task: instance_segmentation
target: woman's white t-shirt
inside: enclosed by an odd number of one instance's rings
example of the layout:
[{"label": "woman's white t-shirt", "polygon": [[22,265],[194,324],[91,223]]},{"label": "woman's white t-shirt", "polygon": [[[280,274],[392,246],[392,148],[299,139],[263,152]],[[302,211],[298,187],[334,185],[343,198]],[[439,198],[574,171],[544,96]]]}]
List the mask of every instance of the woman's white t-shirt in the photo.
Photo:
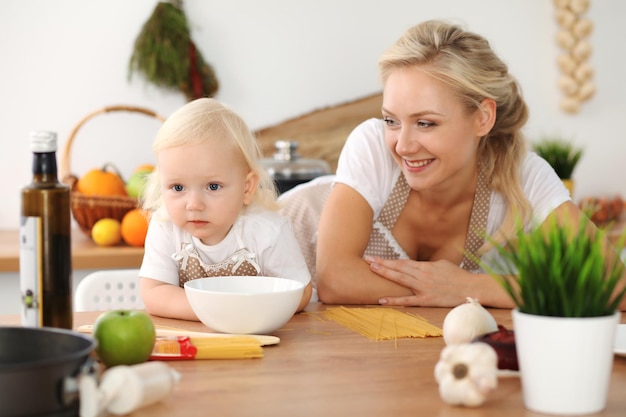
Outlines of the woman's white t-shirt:
[{"label": "woman's white t-shirt", "polygon": [[[362,123],[349,135],[340,155],[334,182],[346,184],[357,191],[369,204],[373,211],[373,220],[378,217],[402,171],[386,146],[384,138],[384,120],[372,118]],[[529,151],[523,163],[521,179],[523,191],[529,201],[533,211],[532,224],[539,224],[558,206],[571,199],[568,191],[551,166],[535,153]],[[502,194],[492,191],[490,199],[490,208],[487,223],[487,235],[493,235],[502,224],[506,213],[506,206]],[[533,225],[527,224],[527,228]]]}]

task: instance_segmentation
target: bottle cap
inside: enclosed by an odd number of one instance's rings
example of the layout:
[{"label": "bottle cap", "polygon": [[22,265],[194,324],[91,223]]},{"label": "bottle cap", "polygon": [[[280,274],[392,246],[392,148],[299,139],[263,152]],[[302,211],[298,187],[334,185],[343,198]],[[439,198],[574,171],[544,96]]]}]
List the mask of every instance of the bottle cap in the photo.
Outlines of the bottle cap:
[{"label": "bottle cap", "polygon": [[40,153],[55,152],[57,149],[57,135],[55,132],[47,131],[34,131],[30,133],[31,143],[31,151],[36,153]]}]

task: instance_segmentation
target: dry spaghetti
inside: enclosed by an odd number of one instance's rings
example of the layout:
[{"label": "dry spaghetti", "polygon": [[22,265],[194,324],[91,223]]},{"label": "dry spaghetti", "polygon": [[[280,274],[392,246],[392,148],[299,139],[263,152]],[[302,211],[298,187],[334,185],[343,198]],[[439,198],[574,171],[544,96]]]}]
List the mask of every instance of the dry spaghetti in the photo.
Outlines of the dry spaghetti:
[{"label": "dry spaghetti", "polygon": [[441,328],[431,324],[424,318],[418,315],[400,311],[394,308],[378,307],[367,308],[363,307],[359,308],[349,308],[342,306],[327,308],[322,314],[326,318],[332,320],[373,340],[385,340],[403,338],[420,338],[436,336],[442,336],[442,332]]},{"label": "dry spaghetti", "polygon": [[195,337],[191,338],[187,336],[166,336],[162,337],[157,337],[150,359],[155,360],[174,360],[197,359],[230,359],[263,358],[263,349],[259,340],[248,336],[224,337]]}]

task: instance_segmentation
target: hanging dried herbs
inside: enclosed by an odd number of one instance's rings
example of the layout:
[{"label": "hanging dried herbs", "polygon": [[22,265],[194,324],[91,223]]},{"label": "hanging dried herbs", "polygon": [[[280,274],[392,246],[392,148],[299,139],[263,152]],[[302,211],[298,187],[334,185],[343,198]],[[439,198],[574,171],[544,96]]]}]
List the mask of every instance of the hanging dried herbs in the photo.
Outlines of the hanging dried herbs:
[{"label": "hanging dried herbs", "polygon": [[216,94],[219,86],[214,70],[204,59],[191,38],[187,20],[183,10],[182,0],[174,0],[170,2],[159,2],[135,41],[134,50],[129,63],[129,80],[134,71],[143,74],[148,81],[158,86],[182,91],[189,100],[202,97],[211,97]]}]

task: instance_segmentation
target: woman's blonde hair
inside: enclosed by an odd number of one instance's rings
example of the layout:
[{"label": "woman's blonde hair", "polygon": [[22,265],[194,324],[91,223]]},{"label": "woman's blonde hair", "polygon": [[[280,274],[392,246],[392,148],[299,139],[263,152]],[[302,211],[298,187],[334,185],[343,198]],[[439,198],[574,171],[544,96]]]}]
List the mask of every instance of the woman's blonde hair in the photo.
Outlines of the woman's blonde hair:
[{"label": "woman's blonde hair", "polygon": [[[242,118],[229,108],[215,99],[207,98],[200,98],[187,103],[175,112],[167,119],[158,132],[153,145],[153,152],[157,155],[159,151],[169,148],[203,143],[208,140],[215,140],[216,137],[232,144],[233,148],[238,149],[250,170],[258,177],[259,181],[253,200],[252,205],[257,204],[269,209],[276,210],[278,206],[276,201],[277,193],[275,184],[269,174],[259,163],[262,153],[258,142]],[[162,200],[159,170],[158,164],[153,173],[149,176],[142,200],[142,207],[152,213],[159,210],[162,205]]]},{"label": "woman's blonde hair", "polygon": [[494,52],[486,39],[457,25],[437,20],[429,20],[408,29],[401,38],[382,55],[379,61],[379,67],[383,84],[395,69],[405,67],[418,67],[426,73],[450,86],[471,113],[480,108],[482,100],[489,98],[496,102],[496,120],[492,129],[479,143],[477,158],[486,176],[490,188],[501,193],[508,204],[507,214],[498,234],[502,239],[513,232],[516,218],[528,219],[531,212],[530,203],[523,192],[521,184],[521,168],[526,152],[526,141],[521,130],[528,119],[528,109],[516,80],[508,71],[508,67]]}]

